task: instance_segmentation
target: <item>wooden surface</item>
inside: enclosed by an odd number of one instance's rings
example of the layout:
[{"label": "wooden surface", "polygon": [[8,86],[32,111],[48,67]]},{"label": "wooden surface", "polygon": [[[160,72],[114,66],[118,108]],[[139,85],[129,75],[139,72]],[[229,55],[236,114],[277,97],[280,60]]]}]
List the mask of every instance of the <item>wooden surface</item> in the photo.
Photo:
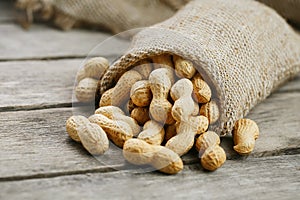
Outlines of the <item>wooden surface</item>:
[{"label": "wooden surface", "polygon": [[293,80],[285,85],[252,110],[248,116],[257,122],[261,131],[260,137],[257,141],[254,152],[249,157],[239,157],[232,149],[232,137],[222,138],[222,145],[226,151],[228,159],[223,167],[212,173],[204,171],[199,164],[197,153],[193,150],[183,158],[186,168],[176,176],[169,176],[156,172],[141,173],[125,162],[119,149],[113,147],[103,156],[95,158],[91,156],[78,144],[69,139],[65,130],[65,120],[73,114],[72,101],[72,92],[75,74],[84,61],[86,56],[101,55],[107,56],[112,61],[125,50],[128,45],[128,41],[113,38],[93,51],[92,49],[109,37],[109,34],[83,30],[73,30],[66,33],[49,26],[41,25],[34,25],[29,31],[25,31],[14,23],[11,5],[8,1],[0,1],[0,8],[0,147],[0,199],[126,199],[235,199],[300,199],[300,177],[300,74]]}]

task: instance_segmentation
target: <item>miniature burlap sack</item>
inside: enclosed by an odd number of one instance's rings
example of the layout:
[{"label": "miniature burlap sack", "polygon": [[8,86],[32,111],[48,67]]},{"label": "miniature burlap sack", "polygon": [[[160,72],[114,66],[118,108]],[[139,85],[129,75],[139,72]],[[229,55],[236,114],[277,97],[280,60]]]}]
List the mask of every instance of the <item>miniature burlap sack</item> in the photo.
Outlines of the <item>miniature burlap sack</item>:
[{"label": "miniature burlap sack", "polygon": [[34,14],[36,19],[53,20],[55,25],[64,30],[68,30],[75,26],[82,26],[88,24],[92,26],[100,27],[113,33],[118,33],[133,28],[149,26],[162,21],[174,15],[176,11],[186,4],[186,2],[191,0],[90,0],[86,1],[78,0],[17,0],[16,6],[18,9],[25,10],[27,14],[29,13],[28,19],[30,24],[33,20]]},{"label": "miniature burlap sack", "polygon": [[191,2],[170,19],[139,32],[134,38],[130,48],[120,59],[116,61],[104,76],[101,82],[101,93],[112,87],[121,75],[138,61],[148,57],[165,53],[176,54],[193,61],[201,75],[210,85],[216,94],[221,113],[220,122],[210,128],[219,134],[224,135],[231,132],[236,120],[242,118],[257,104],[263,100],[274,90],[283,83],[297,74],[300,69],[300,38],[285,21],[282,17],[278,15],[275,11],[264,5],[255,1],[247,0],[197,0]]},{"label": "miniature burlap sack", "polygon": [[[27,17],[19,20],[24,27],[28,27],[34,20],[53,21],[55,25],[64,30],[67,30],[79,26],[85,26],[100,27],[114,33],[119,33],[119,32],[134,28],[148,26],[162,21],[172,16],[178,10],[191,0],[90,0],[86,1],[78,0],[16,0],[16,8],[25,11]],[[275,9],[283,16],[293,23],[300,25],[300,0],[258,0],[270,6]]]}]

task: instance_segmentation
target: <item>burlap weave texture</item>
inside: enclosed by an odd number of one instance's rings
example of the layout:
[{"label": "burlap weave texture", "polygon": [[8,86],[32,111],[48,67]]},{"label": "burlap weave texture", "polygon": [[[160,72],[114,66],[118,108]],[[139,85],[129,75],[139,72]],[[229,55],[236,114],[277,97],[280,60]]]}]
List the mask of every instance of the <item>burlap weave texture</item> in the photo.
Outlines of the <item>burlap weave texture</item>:
[{"label": "burlap weave texture", "polygon": [[263,100],[274,90],[283,83],[297,74],[300,69],[300,38],[285,21],[282,17],[273,10],[262,4],[251,0],[197,0],[191,2],[170,19],[139,32],[135,37],[128,52],[117,61],[113,65],[103,77],[101,87],[102,92],[112,87],[119,77],[138,61],[147,57],[164,53],[177,54],[194,62],[205,79],[212,87],[218,98],[218,102],[221,109],[221,115],[220,122],[211,128],[221,135],[230,133],[236,120],[246,116],[250,109]]}]

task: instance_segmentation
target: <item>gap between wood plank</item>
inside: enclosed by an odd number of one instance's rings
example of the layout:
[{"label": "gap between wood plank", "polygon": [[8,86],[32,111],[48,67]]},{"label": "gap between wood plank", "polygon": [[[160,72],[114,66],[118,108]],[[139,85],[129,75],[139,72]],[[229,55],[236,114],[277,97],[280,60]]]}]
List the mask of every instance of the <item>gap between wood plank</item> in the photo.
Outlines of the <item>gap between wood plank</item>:
[{"label": "gap between wood plank", "polygon": [[[53,56],[41,57],[17,58],[11,58],[6,59],[0,58],[0,62],[6,62],[23,61],[57,61],[61,60],[76,59],[83,59],[87,58],[87,55],[81,55],[71,56],[67,55],[69,56]],[[107,58],[112,58],[119,57],[122,55],[116,54],[109,54],[104,56]],[[100,56],[96,54],[91,54],[93,55],[89,55],[89,57],[91,56],[93,57]]]}]

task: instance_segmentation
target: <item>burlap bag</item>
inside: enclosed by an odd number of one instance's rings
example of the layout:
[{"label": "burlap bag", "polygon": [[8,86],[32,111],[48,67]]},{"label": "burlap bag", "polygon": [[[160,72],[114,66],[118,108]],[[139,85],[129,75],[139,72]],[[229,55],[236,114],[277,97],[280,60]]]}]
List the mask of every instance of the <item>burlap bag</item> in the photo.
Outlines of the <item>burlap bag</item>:
[{"label": "burlap bag", "polygon": [[[133,28],[149,26],[162,21],[174,15],[176,11],[184,6],[188,2],[192,0],[90,0],[86,1],[78,0],[17,0],[16,7],[23,10],[26,10],[27,17],[25,23],[23,18],[23,23],[22,24],[27,27],[34,19],[39,20],[53,21],[55,25],[62,29],[67,30],[79,26],[87,26],[100,27],[113,33],[118,33]],[[259,0],[274,8],[281,14],[292,22],[300,25],[300,0]]]},{"label": "burlap bag", "polygon": [[164,53],[177,54],[194,62],[198,70],[210,85],[217,96],[221,112],[220,122],[210,128],[222,135],[230,133],[236,120],[245,117],[250,109],[263,100],[274,90],[283,83],[293,77],[300,69],[300,38],[285,21],[275,11],[260,3],[249,0],[198,0],[191,2],[174,16],[168,20],[139,32],[134,38],[129,50],[117,61],[113,65],[104,76],[101,83],[101,93],[113,86],[121,75],[138,61],[148,57]]},{"label": "burlap bag", "polygon": [[134,28],[148,26],[162,21],[174,15],[176,11],[186,4],[187,0],[90,0],[86,1],[78,0],[18,0],[16,3],[16,7],[22,10],[26,10],[27,18],[28,21],[26,25],[32,24],[33,18],[40,20],[52,20],[54,24],[62,29],[67,30],[77,26],[95,26],[113,33],[117,33]]}]

